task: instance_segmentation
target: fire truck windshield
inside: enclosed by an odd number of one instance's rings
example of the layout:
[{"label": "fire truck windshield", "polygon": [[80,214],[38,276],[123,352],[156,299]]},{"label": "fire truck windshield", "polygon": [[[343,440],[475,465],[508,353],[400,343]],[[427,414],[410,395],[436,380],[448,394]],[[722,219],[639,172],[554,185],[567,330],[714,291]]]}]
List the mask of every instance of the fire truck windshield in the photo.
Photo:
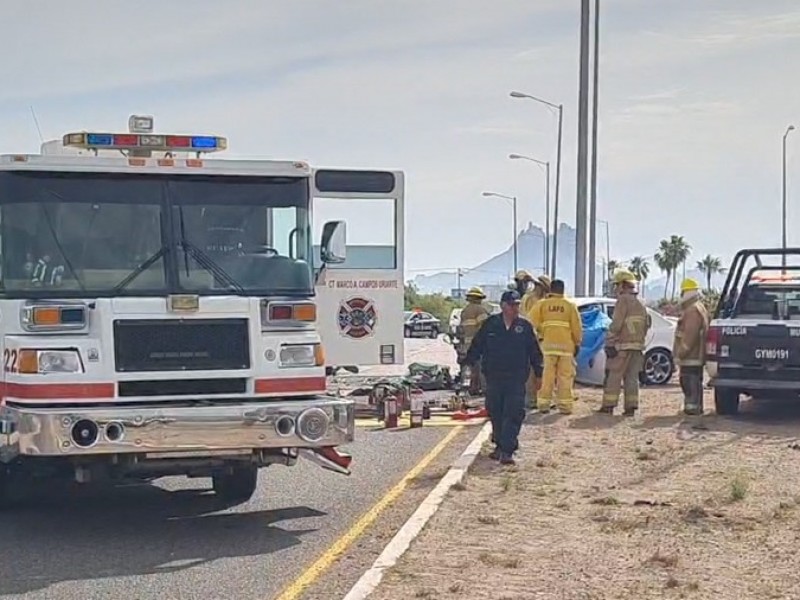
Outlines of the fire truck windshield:
[{"label": "fire truck windshield", "polygon": [[310,261],[309,195],[307,179],[239,176],[198,176],[27,171],[0,173],[0,292],[8,297],[46,297],[138,295],[142,296],[178,293],[260,295],[309,295],[313,289]]}]

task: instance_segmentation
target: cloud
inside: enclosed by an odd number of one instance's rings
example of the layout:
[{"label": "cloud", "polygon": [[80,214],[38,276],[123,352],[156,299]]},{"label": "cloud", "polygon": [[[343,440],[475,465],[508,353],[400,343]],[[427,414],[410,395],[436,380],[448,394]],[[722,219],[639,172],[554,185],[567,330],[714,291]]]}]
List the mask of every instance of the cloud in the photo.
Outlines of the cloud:
[{"label": "cloud", "polygon": [[[543,222],[545,185],[540,170],[508,160],[511,151],[555,162],[556,118],[545,106],[508,98],[514,88],[565,104],[561,218],[573,220],[576,180],[577,2],[508,0],[499,7],[484,0],[446,0],[434,3],[413,0],[281,3],[241,0],[222,3],[207,0],[164,2],[144,13],[140,5],[116,0],[10,3],[0,23],[0,36],[6,47],[26,50],[0,67],[5,85],[0,90],[1,151],[35,150],[39,145],[28,107],[32,103],[48,138],[84,128],[124,129],[128,113],[153,113],[159,130],[226,134],[230,140],[229,157],[306,159],[318,166],[397,167],[407,171],[407,260],[412,267],[475,264],[510,245],[510,208],[479,196],[486,188],[520,197],[519,222]],[[612,223],[613,247],[620,255],[648,254],[654,238],[687,228],[687,237],[704,235],[711,252],[722,253],[737,239],[765,240],[772,231],[759,198],[776,196],[776,143],[800,102],[800,88],[793,74],[799,47],[798,11],[789,3],[748,3],[732,0],[672,0],[668,3],[617,0],[603,2],[601,57],[599,212]],[[726,217],[739,215],[724,234],[694,231],[683,214],[653,209],[663,203],[719,218],[719,198],[726,199]]]}]

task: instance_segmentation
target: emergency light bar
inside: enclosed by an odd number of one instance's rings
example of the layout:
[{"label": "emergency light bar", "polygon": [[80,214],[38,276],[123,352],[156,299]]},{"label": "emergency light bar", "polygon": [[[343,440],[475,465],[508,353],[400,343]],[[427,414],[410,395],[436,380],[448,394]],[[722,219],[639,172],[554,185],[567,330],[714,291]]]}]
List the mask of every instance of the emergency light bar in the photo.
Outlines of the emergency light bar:
[{"label": "emergency light bar", "polygon": [[63,138],[63,145],[87,149],[176,151],[208,153],[227,149],[227,138],[212,136],[158,135],[147,133],[126,133],[122,134],[102,133],[83,133],[68,133]]}]

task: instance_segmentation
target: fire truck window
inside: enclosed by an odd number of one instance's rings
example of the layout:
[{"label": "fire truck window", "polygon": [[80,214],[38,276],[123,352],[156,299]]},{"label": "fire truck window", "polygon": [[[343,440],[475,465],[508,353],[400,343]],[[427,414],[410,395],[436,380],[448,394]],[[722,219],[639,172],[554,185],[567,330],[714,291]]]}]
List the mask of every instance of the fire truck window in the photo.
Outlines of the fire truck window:
[{"label": "fire truck window", "polygon": [[326,221],[342,220],[346,222],[347,246],[347,254],[345,263],[328,265],[332,269],[395,269],[397,265],[397,234],[396,203],[395,199],[329,198],[315,198],[313,206],[313,227],[312,238],[314,246],[314,267],[322,266],[319,256],[319,246],[323,226]]},{"label": "fire truck window", "polygon": [[[91,202],[32,202],[4,204],[2,208],[3,286],[8,290],[55,288],[73,291],[82,290],[109,291],[142,263],[158,251],[162,245],[160,231],[160,209],[159,205]],[[159,259],[131,283],[128,289],[163,289],[165,282],[163,260]]]}]

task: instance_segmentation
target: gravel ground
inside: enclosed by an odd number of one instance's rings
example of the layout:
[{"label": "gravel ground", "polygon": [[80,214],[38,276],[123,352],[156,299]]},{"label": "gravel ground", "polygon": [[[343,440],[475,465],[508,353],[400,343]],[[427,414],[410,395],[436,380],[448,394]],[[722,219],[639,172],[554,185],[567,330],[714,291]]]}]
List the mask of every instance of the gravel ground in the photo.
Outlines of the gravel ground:
[{"label": "gravel ground", "polygon": [[[630,600],[672,598],[732,600],[800,598],[800,557],[796,551],[800,535],[800,406],[744,403],[742,416],[732,419],[709,414],[700,418],[679,416],[681,394],[673,385],[642,391],[642,411],[634,420],[590,414],[600,401],[599,390],[582,389],[576,414],[569,417],[531,415],[521,437],[522,455],[518,467],[503,468],[484,456],[478,458],[464,486],[454,490],[399,565],[390,571],[372,598],[382,600],[413,598],[584,599]],[[713,407],[708,394],[706,407]]]},{"label": "gravel ground", "polygon": [[[111,599],[150,600],[266,600],[274,597],[345,532],[451,430],[447,426],[400,431],[358,431],[355,443],[345,448],[354,455],[353,473],[349,478],[328,472],[302,460],[294,469],[276,466],[261,471],[259,490],[250,502],[233,508],[221,507],[209,491],[209,481],[164,477],[157,485],[118,489],[84,489],[74,495],[52,488],[28,507],[0,514],[0,597],[33,600]],[[412,484],[396,504],[385,511],[378,520],[309,593],[308,598],[340,598],[374,559],[477,431],[467,427]],[[439,340],[409,340],[407,358],[445,356],[452,350]]]}]

